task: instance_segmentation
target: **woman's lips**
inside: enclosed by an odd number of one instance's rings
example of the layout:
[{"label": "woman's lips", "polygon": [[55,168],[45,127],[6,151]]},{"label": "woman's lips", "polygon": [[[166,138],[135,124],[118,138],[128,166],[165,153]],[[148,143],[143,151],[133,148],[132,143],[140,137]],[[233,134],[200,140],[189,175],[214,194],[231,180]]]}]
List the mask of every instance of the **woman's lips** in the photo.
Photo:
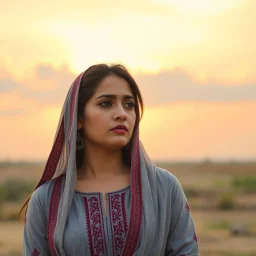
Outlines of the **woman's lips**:
[{"label": "woman's lips", "polygon": [[112,131],[118,134],[125,134],[127,131],[124,129],[119,129],[121,128],[117,129],[112,129]]}]

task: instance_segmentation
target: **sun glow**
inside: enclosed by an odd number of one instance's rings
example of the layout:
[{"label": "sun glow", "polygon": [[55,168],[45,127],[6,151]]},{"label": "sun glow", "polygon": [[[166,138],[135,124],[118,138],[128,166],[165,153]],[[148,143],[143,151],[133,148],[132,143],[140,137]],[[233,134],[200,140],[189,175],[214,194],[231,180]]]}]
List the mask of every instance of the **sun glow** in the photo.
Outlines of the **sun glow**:
[{"label": "sun glow", "polygon": [[[229,7],[231,4],[231,0],[224,0],[226,1],[220,0],[207,0],[209,1],[203,0],[192,0],[194,1],[188,0],[153,0],[154,5],[155,4],[167,4],[171,7],[175,8],[177,11],[182,12],[193,12],[193,14],[214,14],[222,11]],[[232,1],[232,5],[234,5],[234,1]]]},{"label": "sun glow", "polygon": [[118,54],[113,51],[113,46],[109,40],[102,40],[107,37],[107,31],[99,31],[92,26],[89,27],[79,24],[63,22],[55,22],[52,28],[55,35],[63,40],[67,46],[70,56],[69,63],[73,72],[80,72],[93,64],[104,62],[110,62],[114,59],[118,59]]},{"label": "sun glow", "polygon": [[119,63],[124,65],[133,72],[145,72],[154,73],[159,71],[162,67],[160,60],[150,61],[150,59],[143,51],[139,51],[137,55],[133,53],[139,50],[136,48],[141,48],[142,43],[133,46],[125,40],[121,41],[124,43],[117,43],[120,38],[119,31],[125,30],[124,25],[113,24],[107,25],[102,25],[100,28],[92,26],[88,26],[70,22],[58,21],[51,25],[52,32],[51,33],[60,40],[65,43],[65,47],[68,49],[69,61],[69,65],[74,73],[78,73],[81,72],[93,64],[102,63]]}]

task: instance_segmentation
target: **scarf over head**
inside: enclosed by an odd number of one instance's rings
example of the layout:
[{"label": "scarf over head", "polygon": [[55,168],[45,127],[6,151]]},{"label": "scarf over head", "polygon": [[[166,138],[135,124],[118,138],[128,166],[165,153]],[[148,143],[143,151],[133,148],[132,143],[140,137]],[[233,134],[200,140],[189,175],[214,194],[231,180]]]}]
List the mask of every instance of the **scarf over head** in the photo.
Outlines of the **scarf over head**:
[{"label": "scarf over head", "polygon": [[[131,197],[130,221],[124,247],[122,252],[122,256],[141,255],[152,255],[156,256],[161,249],[162,243],[156,242],[164,239],[164,234],[163,230],[166,230],[165,216],[159,214],[159,198],[156,173],[156,167],[151,161],[147,155],[139,138],[139,126],[137,126],[132,144],[131,167],[130,175]],[[51,179],[65,173],[66,177],[64,191],[58,203],[58,210],[57,219],[53,221],[54,225],[50,227],[53,237],[48,237],[50,250],[52,255],[66,256],[63,247],[63,235],[67,219],[71,206],[77,179],[76,150],[77,127],[78,94],[82,76],[86,71],[78,76],[72,84],[68,92],[61,114],[52,149],[48,159],[42,176],[36,188]],[[140,233],[142,229],[142,227],[144,232]]]}]

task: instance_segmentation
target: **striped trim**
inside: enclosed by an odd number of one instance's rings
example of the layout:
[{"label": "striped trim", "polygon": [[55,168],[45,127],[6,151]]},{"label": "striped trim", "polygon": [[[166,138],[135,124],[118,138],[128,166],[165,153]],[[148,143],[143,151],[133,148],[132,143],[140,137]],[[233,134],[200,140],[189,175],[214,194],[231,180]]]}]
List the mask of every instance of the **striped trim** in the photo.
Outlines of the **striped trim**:
[{"label": "striped trim", "polygon": [[71,106],[70,113],[69,126],[68,137],[69,151],[71,148],[70,139],[72,128],[73,121],[74,117],[74,112],[76,100],[77,97],[76,96],[78,92],[78,90],[83,73],[81,73],[76,79],[74,82],[72,89],[71,96]]},{"label": "striped trim", "polygon": [[55,181],[51,196],[49,213],[48,226],[48,241],[49,249],[51,253],[51,255],[55,256],[57,255],[55,250],[54,239],[54,232],[56,227],[57,221],[58,210],[61,194],[61,189],[63,178],[64,175],[60,175]]},{"label": "striped trim", "polygon": [[47,181],[51,179],[53,176],[55,172],[59,159],[61,154],[64,141],[64,119],[63,117],[61,124],[57,137],[53,146],[49,157],[46,164],[43,175],[41,179],[36,188],[37,188]]},{"label": "striped trim", "polygon": [[140,169],[139,134],[139,129],[137,129],[135,137],[135,141],[133,153],[132,158],[131,185],[131,211],[129,227],[128,232],[126,239],[125,245],[123,251],[122,256],[130,256],[134,254],[139,236],[141,226],[142,222],[142,197],[141,178]]},{"label": "striped trim", "polygon": [[95,193],[91,198],[83,197],[86,216],[86,222],[87,228],[90,253],[91,256],[103,256],[107,255],[107,249],[105,233],[104,226],[104,222],[102,214],[102,207],[99,193]]},{"label": "striped trim", "polygon": [[127,234],[127,228],[128,230],[127,225],[127,218],[125,204],[125,192],[121,194],[122,209],[122,212],[124,220],[124,226],[125,234]]}]

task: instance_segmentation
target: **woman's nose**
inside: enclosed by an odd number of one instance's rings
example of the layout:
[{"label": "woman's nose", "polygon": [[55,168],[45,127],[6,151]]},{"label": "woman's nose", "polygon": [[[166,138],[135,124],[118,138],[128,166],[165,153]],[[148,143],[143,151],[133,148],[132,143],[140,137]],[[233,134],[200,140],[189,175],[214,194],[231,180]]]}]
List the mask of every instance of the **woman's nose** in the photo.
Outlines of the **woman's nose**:
[{"label": "woman's nose", "polygon": [[127,114],[124,108],[120,103],[119,105],[117,105],[115,116],[115,119],[119,118],[124,119],[128,118],[127,117]]}]

